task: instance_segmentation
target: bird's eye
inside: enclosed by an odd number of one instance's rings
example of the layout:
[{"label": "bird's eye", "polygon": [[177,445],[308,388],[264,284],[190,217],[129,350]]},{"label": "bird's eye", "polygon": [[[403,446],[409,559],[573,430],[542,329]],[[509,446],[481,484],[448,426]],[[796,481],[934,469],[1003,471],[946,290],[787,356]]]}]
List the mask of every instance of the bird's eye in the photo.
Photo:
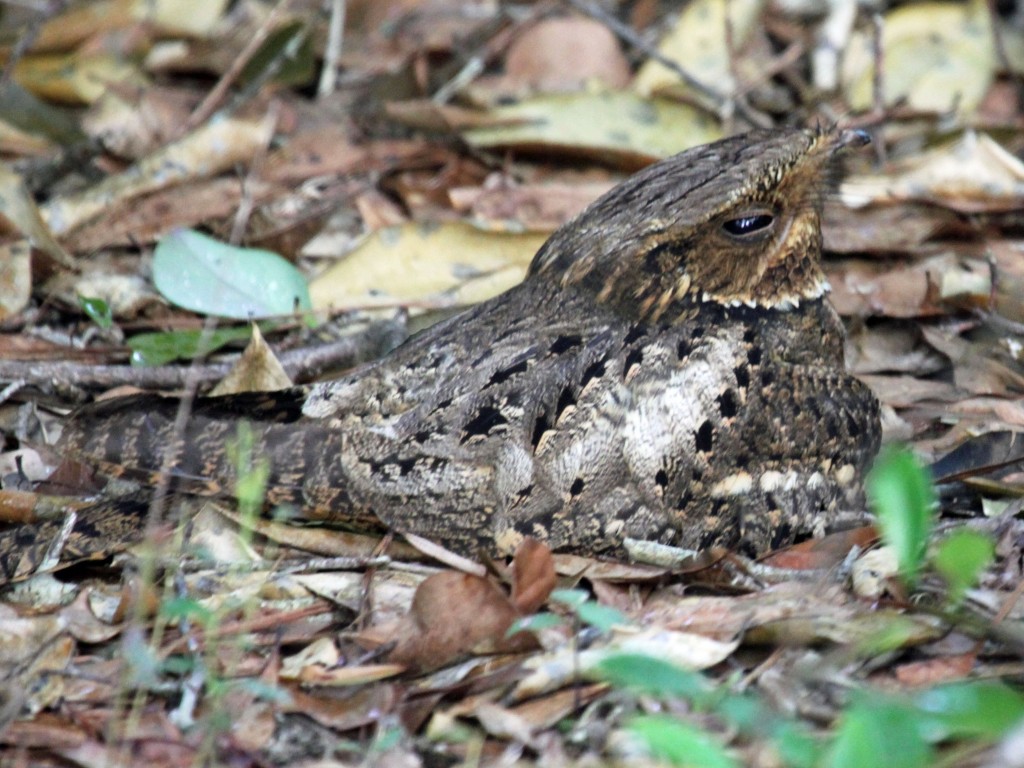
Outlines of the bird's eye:
[{"label": "bird's eye", "polygon": [[735,237],[744,237],[760,232],[770,227],[775,218],[769,213],[758,213],[750,215],[743,216],[727,220],[722,224],[723,230],[728,234]]}]

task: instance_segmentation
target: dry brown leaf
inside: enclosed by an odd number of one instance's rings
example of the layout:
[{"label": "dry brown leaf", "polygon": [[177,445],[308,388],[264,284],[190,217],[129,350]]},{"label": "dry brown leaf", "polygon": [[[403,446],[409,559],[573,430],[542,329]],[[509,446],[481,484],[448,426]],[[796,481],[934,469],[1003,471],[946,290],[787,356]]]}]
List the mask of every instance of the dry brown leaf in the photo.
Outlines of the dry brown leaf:
[{"label": "dry brown leaf", "polygon": [[210,395],[222,395],[243,392],[254,392],[282,390],[294,386],[292,382],[264,338],[257,324],[252,324],[252,336],[241,356],[226,376],[211,390]]},{"label": "dry brown leaf", "polygon": [[986,240],[986,248],[993,262],[994,302],[994,311],[1001,316],[1015,322],[1024,322],[1024,244],[1021,240],[995,239]]},{"label": "dry brown leaf", "polygon": [[47,19],[41,27],[32,49],[36,52],[51,52],[72,50],[88,39],[104,32],[128,27],[133,21],[133,10],[139,0],[96,0],[93,2],[74,5],[63,12]]},{"label": "dry brown leaf", "polygon": [[508,50],[505,62],[505,76],[498,87],[518,91],[550,92],[580,89],[595,80],[610,88],[625,88],[631,77],[630,67],[613,33],[604,25],[592,19],[576,16],[560,18],[549,18],[531,26],[515,38]]},{"label": "dry brown leaf", "polygon": [[521,615],[505,593],[491,580],[473,575],[446,570],[427,578],[417,590],[409,613],[398,632],[396,647],[387,659],[391,662],[417,669],[432,669],[442,666],[467,653],[509,652],[536,648],[536,642],[532,635],[522,632],[506,638],[506,631]]},{"label": "dry brown leaf", "polygon": [[871,388],[880,401],[897,408],[904,408],[916,405],[922,402],[948,403],[956,400],[964,394],[949,382],[939,380],[918,378],[913,376],[892,376],[865,374],[857,376]]},{"label": "dry brown leaf", "polygon": [[511,594],[511,602],[521,614],[530,614],[538,610],[546,601],[557,582],[552,553],[547,545],[531,537],[527,537],[516,549],[511,568],[513,579]]},{"label": "dry brown leaf", "polygon": [[515,186],[500,185],[495,187],[462,187],[448,190],[452,205],[458,210],[469,214],[475,224],[496,231],[522,231],[551,232],[579,213],[613,186],[612,181],[574,184],[557,183]]},{"label": "dry brown leaf", "polygon": [[831,299],[839,314],[858,316],[879,315],[894,318],[908,318],[940,315],[949,311],[942,303],[956,299],[957,304],[963,305],[965,285],[978,302],[987,302],[989,286],[988,282],[990,271],[988,265],[982,260],[965,258],[955,253],[945,253],[914,264],[893,269],[878,263],[859,260],[846,260],[829,266],[828,274],[832,289]]},{"label": "dry brown leaf", "polygon": [[937,326],[928,326],[921,329],[923,335],[929,344],[944,354],[954,363],[954,382],[956,386],[972,394],[989,395],[1007,395],[1011,389],[1016,392],[1024,391],[1024,377],[1005,362],[998,359],[985,342],[972,342],[964,339]]},{"label": "dry brown leaf", "polygon": [[872,202],[924,201],[941,205],[957,211],[971,213],[1019,210],[1024,200],[1024,163],[985,134],[967,131],[957,142],[926,153],[914,156],[905,162],[903,167],[882,175],[850,177],[843,184],[839,193],[847,205],[855,207]]},{"label": "dry brown leaf", "polygon": [[[232,216],[237,210],[243,194],[243,187],[239,178],[224,177],[197,181],[148,194],[124,199],[118,204],[113,204],[98,218],[75,229],[64,240],[72,251],[89,253],[113,246],[143,245],[154,242],[161,235],[177,227],[189,228],[199,224]],[[244,192],[255,204],[262,204],[281,192],[280,188],[257,180],[245,184]]]},{"label": "dry brown leaf", "polygon": [[884,253],[901,252],[916,253],[924,243],[937,233],[954,225],[958,218],[953,212],[931,205],[906,202],[896,205],[872,205],[854,208],[837,199],[830,197],[825,200],[822,228],[824,250],[833,253]]},{"label": "dry brown leaf", "polygon": [[64,750],[82,745],[88,737],[86,727],[77,716],[45,712],[37,714],[32,720],[20,720],[4,724],[0,731],[0,743],[19,750],[24,750],[34,748]]},{"label": "dry brown leaf", "polygon": [[585,578],[593,581],[600,580],[611,582],[644,582],[658,580],[669,573],[668,569],[652,565],[614,561],[561,553],[554,556],[556,570],[558,574],[576,579]]},{"label": "dry brown leaf", "polygon": [[88,135],[121,158],[138,159],[174,139],[199,100],[198,94],[190,89],[153,86],[132,88],[125,84],[110,86],[102,97],[93,104],[82,118],[82,127]]},{"label": "dry brown leaf", "polygon": [[151,154],[120,174],[110,176],[84,191],[52,199],[42,207],[42,215],[52,231],[60,237],[100,215],[110,206],[130,200],[140,195],[200,178],[213,176],[238,164],[250,162],[269,142],[273,129],[272,120],[266,119],[257,121],[226,118],[215,118],[187,136]]},{"label": "dry brown leaf", "polygon": [[608,684],[599,683],[586,685],[578,685],[526,701],[512,707],[511,711],[520,717],[534,730],[553,727],[573,712],[583,708],[608,691]]},{"label": "dry brown leaf", "polygon": [[878,540],[878,531],[872,526],[864,526],[858,528],[832,533],[820,539],[811,539],[774,552],[760,562],[764,565],[781,569],[804,570],[828,570],[836,567],[843,562],[853,547],[864,548]]},{"label": "dry brown leaf", "polygon": [[897,681],[904,685],[915,687],[931,686],[964,679],[970,675],[977,661],[977,655],[972,652],[905,663],[897,666],[894,671]]},{"label": "dry brown leaf", "polygon": [[399,691],[396,686],[384,682],[374,685],[360,686],[345,690],[345,696],[339,696],[337,688],[331,688],[319,696],[317,689],[307,690],[295,684],[284,686],[289,698],[288,703],[280,706],[281,711],[299,713],[311,718],[323,726],[345,731],[378,723],[383,715],[393,710],[398,701]]},{"label": "dry brown leaf", "polygon": [[415,156],[430,154],[430,148],[424,146],[422,142],[406,141],[381,141],[358,145],[352,143],[345,128],[336,124],[316,125],[315,130],[307,129],[293,136],[281,147],[269,153],[261,174],[262,179],[284,184],[303,182],[311,178],[332,174],[341,175],[381,169],[407,161]]},{"label": "dry brown leaf", "polygon": [[856,375],[883,372],[891,373],[902,372],[922,376],[934,373],[949,367],[948,360],[921,341],[921,334],[915,325],[888,323],[877,326],[863,326],[848,334],[846,348],[847,369]]}]

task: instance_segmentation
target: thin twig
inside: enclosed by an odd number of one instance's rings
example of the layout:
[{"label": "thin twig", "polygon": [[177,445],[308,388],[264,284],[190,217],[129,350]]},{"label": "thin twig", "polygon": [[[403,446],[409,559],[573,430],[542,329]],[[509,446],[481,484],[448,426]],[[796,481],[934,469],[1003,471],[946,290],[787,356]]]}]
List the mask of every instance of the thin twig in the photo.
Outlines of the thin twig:
[{"label": "thin twig", "polygon": [[880,166],[884,164],[886,159],[885,144],[882,134],[882,120],[886,112],[884,89],[884,70],[885,56],[883,40],[884,30],[884,20],[881,14],[876,13],[871,16],[872,26],[872,51],[874,59],[874,67],[872,85],[873,108],[874,116],[879,119],[877,132],[872,143],[875,148],[876,160]]},{"label": "thin twig", "polygon": [[[145,389],[182,389],[193,376],[199,387],[203,388],[223,378],[238,358],[237,354],[228,357],[225,361],[188,366],[170,365],[143,367],[124,365],[89,365],[76,362],[0,361],[0,381],[23,380],[27,383],[55,388],[97,390],[123,385],[130,385]],[[291,379],[297,382],[308,382],[327,370],[347,368],[378,357],[401,341],[405,334],[404,322],[399,319],[382,323],[374,323],[364,332],[324,344],[285,351],[279,355],[279,360]]]},{"label": "thin twig", "polygon": [[346,13],[346,0],[331,0],[331,9],[326,46],[317,92],[318,99],[322,99],[332,93],[336,87],[338,72],[338,62],[342,53],[344,28]]},{"label": "thin twig", "polygon": [[252,37],[218,82],[189,117],[185,124],[185,134],[207,121],[222,104],[229,90],[246,66],[268,37],[289,4],[291,0],[280,0],[269,13]]}]

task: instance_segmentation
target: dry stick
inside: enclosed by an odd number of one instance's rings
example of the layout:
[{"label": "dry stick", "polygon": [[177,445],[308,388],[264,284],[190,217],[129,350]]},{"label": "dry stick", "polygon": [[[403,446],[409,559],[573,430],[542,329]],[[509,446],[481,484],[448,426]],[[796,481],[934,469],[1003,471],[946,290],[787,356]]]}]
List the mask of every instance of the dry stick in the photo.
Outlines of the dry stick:
[{"label": "dry stick", "polygon": [[338,71],[338,62],[342,53],[344,27],[346,12],[346,0],[331,0],[331,12],[327,37],[327,42],[316,96],[321,99],[333,93],[336,87]]},{"label": "dry stick", "polygon": [[[145,368],[126,365],[108,365],[98,366],[65,361],[55,362],[0,361],[0,381],[24,381],[29,384],[46,385],[59,388],[106,389],[125,384],[145,389],[181,389],[193,375],[200,386],[214,383],[224,377],[230,370],[239,355],[233,355],[223,362],[201,364],[189,367],[168,365]],[[290,377],[297,382],[309,381],[329,369],[350,367],[378,356],[399,343],[405,337],[405,325],[403,319],[372,324],[365,332],[324,344],[285,351],[279,355],[280,362]]]},{"label": "dry stick", "polygon": [[872,143],[875,148],[876,160],[879,165],[884,164],[886,159],[885,144],[882,133],[885,114],[884,91],[884,53],[883,42],[884,20],[881,14],[876,13],[871,16],[872,24],[872,51],[875,64],[872,83],[873,111],[878,120],[875,139]]},{"label": "dry stick", "polygon": [[774,124],[769,116],[762,113],[743,101],[724,95],[696,78],[685,70],[675,61],[667,57],[647,43],[635,30],[586,0],[567,0],[569,4],[581,12],[606,25],[611,31],[628,45],[671,70],[688,86],[713,102],[721,118],[727,114],[727,105],[731,104],[735,110],[752,124],[759,127],[770,127]]},{"label": "dry stick", "polygon": [[221,105],[228,91],[240,75],[242,71],[268,37],[274,25],[290,3],[290,0],[279,0],[241,52],[211,91],[207,95],[199,106],[195,109],[186,122],[184,132],[187,132],[206,122]]}]

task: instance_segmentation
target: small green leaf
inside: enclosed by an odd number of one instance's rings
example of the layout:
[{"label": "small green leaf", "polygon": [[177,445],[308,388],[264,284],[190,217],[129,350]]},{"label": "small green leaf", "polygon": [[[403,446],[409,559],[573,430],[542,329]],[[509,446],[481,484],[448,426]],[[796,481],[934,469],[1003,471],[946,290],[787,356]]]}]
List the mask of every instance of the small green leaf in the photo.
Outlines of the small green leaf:
[{"label": "small green leaf", "polygon": [[577,610],[580,620],[586,624],[594,627],[604,633],[608,633],[616,626],[629,626],[632,622],[622,612],[612,607],[599,604],[595,602],[588,601],[579,606]]},{"label": "small green leaf", "polygon": [[941,741],[953,738],[975,737],[995,740],[1024,720],[1024,696],[1004,684],[997,682],[984,681],[955,683],[936,687],[917,695],[916,703],[922,714],[922,729],[931,741]]},{"label": "small green leaf", "polygon": [[510,626],[506,633],[506,637],[510,637],[515,634],[521,631],[526,631],[535,632],[560,626],[564,624],[566,620],[562,617],[554,614],[545,612],[523,617],[515,620]]},{"label": "small green leaf", "polygon": [[822,764],[821,758],[822,748],[821,742],[810,734],[803,726],[783,721],[777,728],[773,736],[773,742],[783,764],[792,768],[813,768]]},{"label": "small green leaf", "polygon": [[550,599],[563,604],[569,607],[575,611],[589,599],[589,595],[585,590],[573,589],[556,589],[550,594]]},{"label": "small green leaf", "polygon": [[738,762],[731,757],[724,747],[702,730],[664,715],[639,716],[632,720],[628,729],[642,741],[653,756],[665,760],[674,765],[690,768],[738,768]]},{"label": "small green leaf", "polygon": [[127,344],[132,351],[131,364],[144,366],[161,365],[180,359],[188,360],[205,356],[231,342],[248,340],[253,335],[249,326],[216,329],[212,331],[180,331],[147,333],[135,335],[127,340]]},{"label": "small green leaf", "polygon": [[617,686],[652,695],[678,697],[683,698],[700,703],[707,700],[713,690],[706,678],[695,672],[683,669],[657,658],[639,654],[622,653],[610,655],[599,662],[596,668],[598,677]]},{"label": "small green leaf", "polygon": [[172,598],[163,602],[160,607],[160,615],[171,621],[186,619],[203,624],[209,624],[214,618],[214,613],[209,609],[194,599],[188,598]]},{"label": "small green leaf", "polygon": [[266,38],[239,74],[239,82],[248,84],[268,74],[273,82],[286,85],[303,85],[312,81],[316,74],[315,54],[307,26],[302,20],[296,20],[281,25],[269,33]]},{"label": "small green leaf", "polygon": [[234,493],[240,509],[247,518],[254,518],[262,508],[266,494],[267,483],[270,473],[270,461],[264,454],[257,455],[255,448],[255,433],[249,421],[243,419],[238,424],[234,438],[227,441],[226,448],[228,456],[234,467],[236,479]]},{"label": "small green leaf", "polygon": [[311,307],[306,280],[294,266],[277,254],[265,250],[234,247],[192,230],[176,230],[162,239],[155,249],[153,261],[153,281],[158,291],[173,304],[203,314],[240,319],[246,319],[288,314]]},{"label": "small green leaf", "polygon": [[866,486],[868,497],[879,524],[883,538],[895,550],[902,578],[909,587],[913,588],[921,569],[933,520],[935,497],[931,478],[913,455],[904,448],[885,451],[867,477]]},{"label": "small green leaf", "polygon": [[843,713],[826,765],[830,768],[862,768],[866,766],[885,766],[889,768],[926,768],[933,764],[933,750],[921,733],[922,719],[914,709],[897,701],[888,699],[881,694],[864,694]]},{"label": "small green leaf", "polygon": [[91,298],[78,295],[78,302],[80,307],[87,316],[100,328],[105,329],[112,327],[113,323],[112,312],[106,301],[100,298]]},{"label": "small green leaf", "polygon": [[949,601],[955,605],[961,601],[967,589],[976,584],[981,574],[993,561],[995,554],[993,542],[986,536],[978,532],[967,529],[961,529],[952,533],[941,542],[933,560],[934,567],[944,578],[949,588]]}]

